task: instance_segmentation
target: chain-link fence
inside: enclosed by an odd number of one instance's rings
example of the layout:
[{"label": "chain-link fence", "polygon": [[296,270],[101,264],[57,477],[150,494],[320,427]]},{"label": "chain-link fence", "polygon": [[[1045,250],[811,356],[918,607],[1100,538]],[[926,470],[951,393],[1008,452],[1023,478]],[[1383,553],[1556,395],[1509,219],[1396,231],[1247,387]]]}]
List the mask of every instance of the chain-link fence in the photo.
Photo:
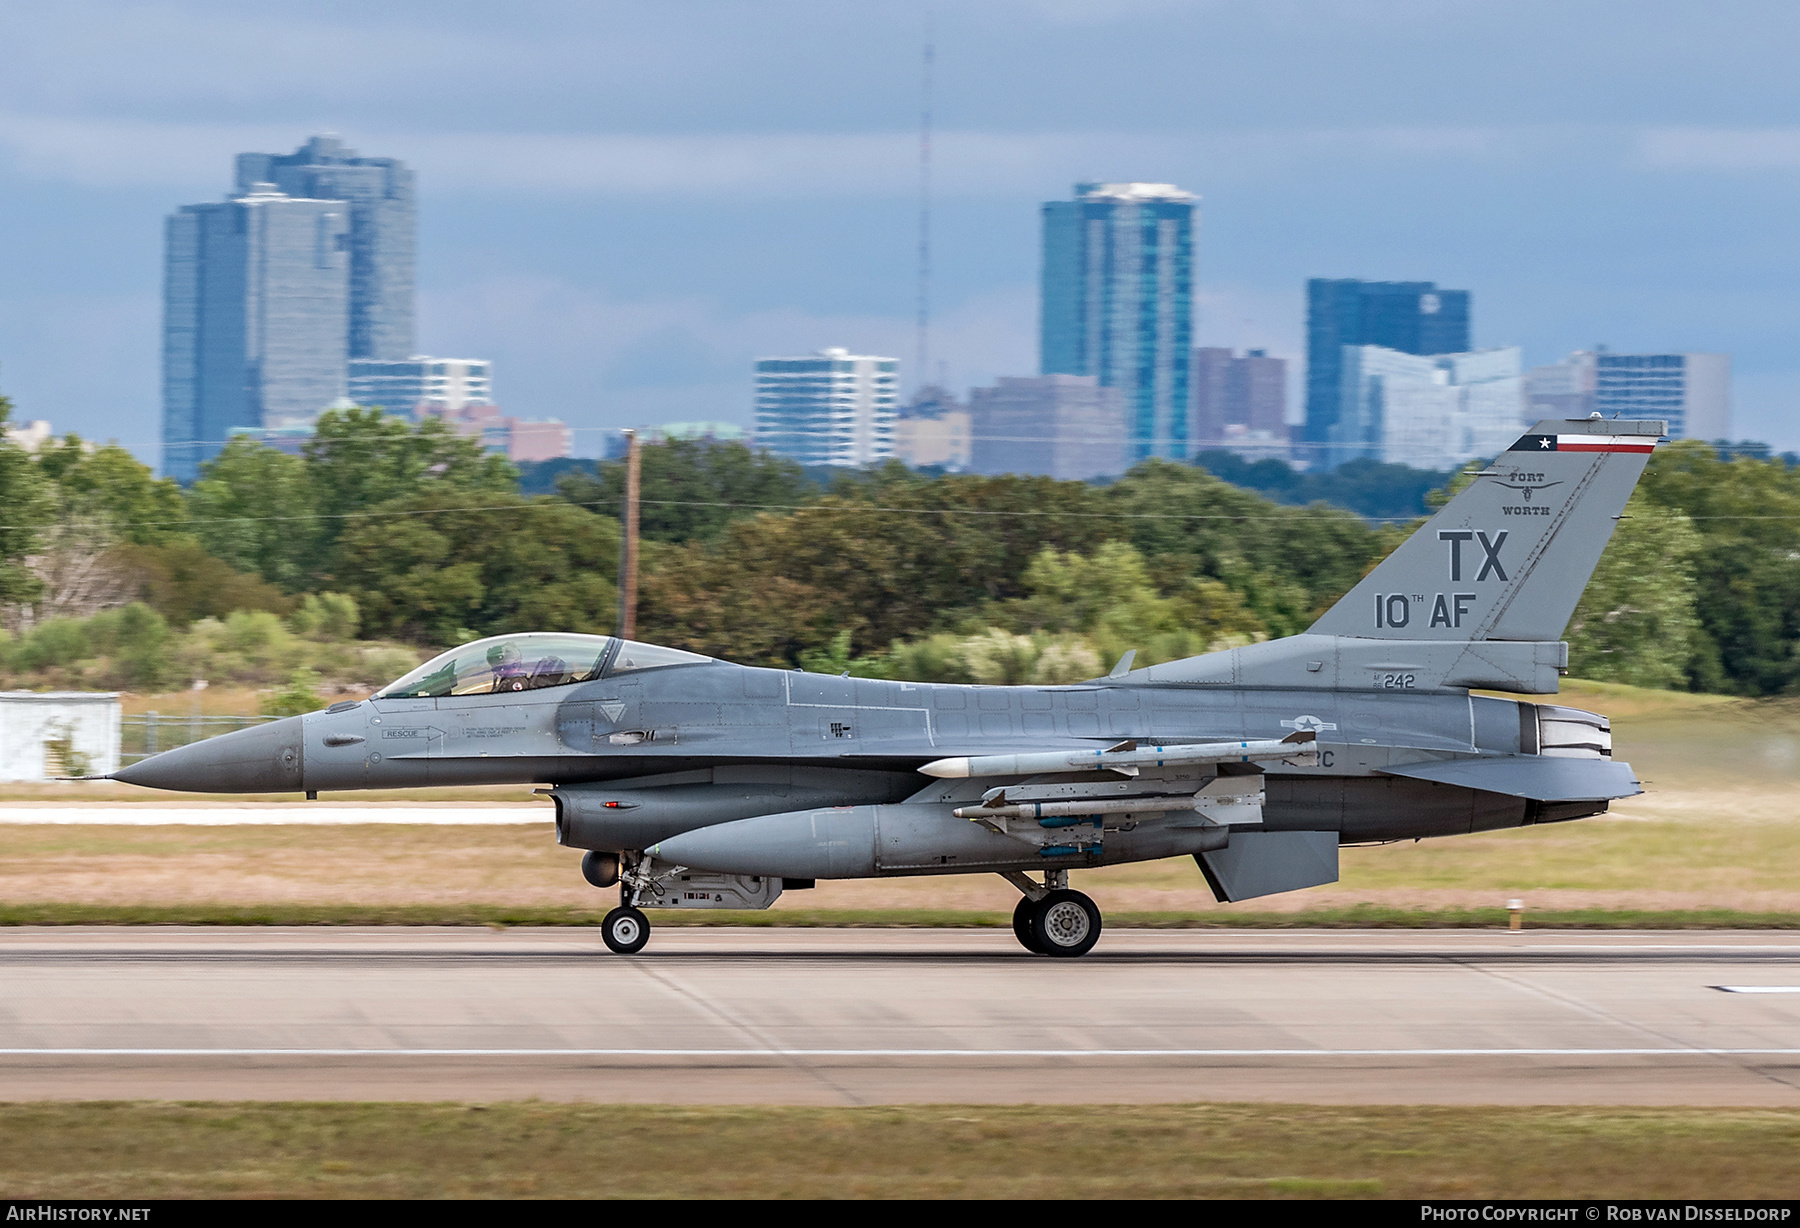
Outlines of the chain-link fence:
[{"label": "chain-link fence", "polygon": [[140,715],[122,717],[120,731],[120,765],[136,762],[149,755],[276,719],[269,716],[215,716],[163,714],[153,710]]}]

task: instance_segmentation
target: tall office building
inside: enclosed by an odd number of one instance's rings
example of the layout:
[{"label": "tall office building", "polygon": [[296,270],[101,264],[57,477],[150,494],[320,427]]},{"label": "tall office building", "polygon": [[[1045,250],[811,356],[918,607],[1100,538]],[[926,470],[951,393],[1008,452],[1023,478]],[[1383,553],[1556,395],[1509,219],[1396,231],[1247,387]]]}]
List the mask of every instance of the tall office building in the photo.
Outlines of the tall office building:
[{"label": "tall office building", "polygon": [[192,480],[233,429],[288,430],[346,396],[348,359],[403,360],[413,353],[414,189],[412,172],[396,159],[361,158],[332,137],[315,137],[292,155],[242,154],[236,159],[237,192],[223,203],[182,207],[167,220],[164,293],[164,470],[184,482]]},{"label": "tall office building", "polygon": [[1466,291],[1441,290],[1431,282],[1367,282],[1351,279],[1312,279],[1308,281],[1306,420],[1301,432],[1314,467],[1332,467],[1351,456],[1337,454],[1331,447],[1340,409],[1344,346],[1375,346],[1414,356],[1459,353],[1470,351],[1470,294]]},{"label": "tall office building", "polygon": [[757,359],[756,363],[755,446],[806,465],[863,466],[887,460],[894,454],[898,359],[852,355],[844,348],[832,347],[807,357]]},{"label": "tall office building", "polygon": [[977,473],[1042,474],[1062,480],[1082,480],[1118,474],[1128,467],[1125,399],[1122,389],[1101,387],[1095,377],[1052,374],[1035,377],[1000,377],[995,387],[971,389],[969,399],[972,438],[970,467]]},{"label": "tall office building", "polygon": [[1286,458],[1288,435],[1286,423],[1286,361],[1268,356],[1264,350],[1251,350],[1237,357],[1230,348],[1202,347],[1193,350],[1191,382],[1193,386],[1190,438],[1196,450],[1223,448],[1264,457]]},{"label": "tall office building", "polygon": [[289,196],[344,201],[350,214],[350,291],[347,345],[350,358],[401,360],[414,354],[415,198],[414,173],[398,159],[360,157],[336,137],[315,136],[291,155],[243,153],[236,160],[237,191],[243,193],[254,183],[271,183]]},{"label": "tall office building", "polygon": [[350,217],[342,201],[290,197],[267,183],[257,183],[245,194],[218,204],[184,206],[167,219],[163,335],[164,411],[164,472],[185,483],[197,478],[201,463],[218,453],[235,427],[278,428],[307,419],[345,395]]},{"label": "tall office building", "polygon": [[1730,439],[1730,355],[1702,353],[1648,354],[1622,354],[1601,350],[1595,354],[1595,409],[1605,417],[1666,419],[1670,438]]},{"label": "tall office building", "polygon": [[1131,183],[1075,185],[1075,200],[1044,203],[1040,335],[1041,373],[1096,377],[1099,387],[1119,389],[1123,399],[1129,460],[1158,456],[1186,459],[1191,451],[1188,435],[1194,195],[1168,184]]}]

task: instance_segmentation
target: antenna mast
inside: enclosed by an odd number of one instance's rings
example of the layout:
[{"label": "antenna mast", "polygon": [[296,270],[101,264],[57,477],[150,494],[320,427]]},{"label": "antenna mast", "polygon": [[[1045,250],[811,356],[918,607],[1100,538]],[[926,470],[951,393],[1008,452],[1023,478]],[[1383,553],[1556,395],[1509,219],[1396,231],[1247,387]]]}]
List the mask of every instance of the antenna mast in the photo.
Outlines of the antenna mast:
[{"label": "antenna mast", "polygon": [[917,386],[922,388],[929,380],[930,198],[932,103],[932,84],[934,52],[930,12],[926,16],[922,67],[920,145],[918,280],[917,305]]}]

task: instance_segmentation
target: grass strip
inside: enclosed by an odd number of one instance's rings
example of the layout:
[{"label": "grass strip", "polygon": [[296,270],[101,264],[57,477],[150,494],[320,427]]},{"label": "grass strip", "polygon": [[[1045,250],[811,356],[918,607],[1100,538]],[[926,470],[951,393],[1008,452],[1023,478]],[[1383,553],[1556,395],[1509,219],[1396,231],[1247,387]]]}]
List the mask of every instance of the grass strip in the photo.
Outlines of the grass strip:
[{"label": "grass strip", "polygon": [[[11,1198],[809,1198],[958,1197],[1007,1198],[1791,1198],[1800,1124],[1797,1110],[1200,1104],[1107,1106],[692,1107],[526,1102],[481,1104],[301,1103],[0,1103],[0,1185]],[[1079,1137],[1086,1163],[1044,1140]]]},{"label": "grass strip", "polygon": [[[318,926],[596,926],[612,905],[600,907],[473,905],[469,904],[357,905],[276,903],[260,905],[208,904],[134,905],[55,903],[0,905],[0,926],[121,925]],[[1221,911],[1189,912],[1120,911],[1105,914],[1105,926],[1120,929],[1504,929],[1510,920],[1505,909],[1412,909],[1359,905],[1292,912]],[[650,909],[652,924],[665,927],[1010,928],[1010,913],[943,909],[775,909],[766,911]],[[1800,913],[1719,909],[1686,911],[1577,909],[1529,911],[1527,929],[1606,930],[1800,929]]]}]

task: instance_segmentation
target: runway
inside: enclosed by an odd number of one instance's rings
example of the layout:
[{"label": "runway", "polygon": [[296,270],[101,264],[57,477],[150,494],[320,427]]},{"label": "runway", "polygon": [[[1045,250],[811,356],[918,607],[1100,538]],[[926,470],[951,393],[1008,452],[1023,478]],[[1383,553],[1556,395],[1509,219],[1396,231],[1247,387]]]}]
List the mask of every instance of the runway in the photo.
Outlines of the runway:
[{"label": "runway", "polygon": [[594,930],[90,928],[0,931],[0,1098],[492,1100],[531,1097],[612,1102],[825,1104],[1250,1100],[1344,1103],[1647,1104],[1800,1106],[1800,935],[1773,933],[1510,933],[1487,931],[1109,931],[1090,957],[1066,962],[1025,955],[1006,931],[661,928],[641,956],[612,957]]}]

